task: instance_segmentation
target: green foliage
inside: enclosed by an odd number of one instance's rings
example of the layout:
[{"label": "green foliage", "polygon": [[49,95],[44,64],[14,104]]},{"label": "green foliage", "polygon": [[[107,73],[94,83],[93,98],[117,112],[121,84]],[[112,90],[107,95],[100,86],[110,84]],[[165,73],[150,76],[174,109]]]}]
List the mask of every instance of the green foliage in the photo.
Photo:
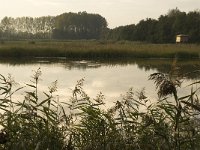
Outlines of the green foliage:
[{"label": "green foliage", "polygon": [[[199,88],[195,89],[191,88],[191,94],[180,97],[177,92],[181,85],[181,77],[174,61],[171,70],[168,74],[156,73],[150,75],[149,79],[154,81],[158,90],[159,99],[154,102],[146,96],[144,89],[136,93],[132,88],[124,95],[122,96],[122,100],[115,102],[114,106],[107,108],[104,105],[104,96],[101,92],[94,98],[89,97],[83,89],[84,78],[78,81],[73,91],[70,100],[60,102],[57,96],[53,96],[57,89],[57,81],[53,82],[48,88],[48,92],[44,92],[45,98],[41,97],[39,93],[39,84],[42,73],[40,68],[33,73],[32,80],[24,87],[17,87],[19,86],[10,75],[7,78],[0,74],[0,109],[1,113],[0,118],[0,124],[2,128],[0,135],[0,149],[20,149],[41,150],[45,149],[60,150],[86,150],[90,149],[99,150],[119,150],[123,149],[132,150],[153,150],[158,149],[168,150],[173,149],[177,150],[186,149],[197,149],[200,145],[200,124],[199,115],[200,111],[199,100],[197,94]],[[25,97],[21,99],[14,98],[13,94],[23,88],[25,92]],[[189,86],[197,85],[200,82],[195,82]]]},{"label": "green foliage", "polygon": [[113,29],[107,29],[107,22],[105,18],[98,14],[90,14],[86,12],[72,13],[73,12],[66,13],[56,16],[48,16],[35,18],[29,17],[21,17],[15,18],[9,17],[5,17],[1,20],[0,27],[0,40],[23,40],[30,39],[28,40],[37,39],[39,40],[44,39],[52,40],[51,39],[66,39],[70,40],[91,39],[98,39],[120,41],[118,40],[139,41],[150,43],[175,43],[175,39],[176,35],[180,34],[184,34],[189,35],[189,42],[194,43],[200,43],[200,13],[198,10],[187,12],[189,13],[183,12],[176,8],[177,9],[171,9],[168,13],[164,15],[160,15],[158,19],[153,19],[149,18],[138,21],[140,23],[117,27]]},{"label": "green foliage", "polygon": [[58,39],[100,39],[104,30],[107,28],[107,24],[106,19],[101,16],[97,14],[89,14],[86,12],[80,12],[78,13],[65,13],[60,15],[56,17],[55,28],[53,31],[53,38]]},{"label": "green foliage", "polygon": [[[104,31],[107,27],[107,24],[106,19],[101,16],[97,14],[89,14],[85,12],[81,12],[77,13],[65,13],[58,16],[54,16],[36,17],[35,18],[31,17],[21,17],[15,18],[9,17],[5,17],[1,20],[0,27],[0,39],[5,40],[13,40],[36,39],[89,39],[99,39],[101,38]],[[30,43],[33,44],[35,43]]]},{"label": "green foliage", "polygon": [[189,41],[192,43],[199,43],[200,41],[199,33],[200,31],[200,12],[198,11],[192,11],[188,13],[182,12],[178,9],[177,8],[175,9],[169,10],[169,12],[165,15],[160,15],[160,16],[157,20],[149,18],[142,20],[137,24],[128,25],[115,28],[110,30],[108,34],[106,34],[106,38],[112,40],[123,40],[136,41],[140,41],[152,43],[175,43],[175,39],[176,35],[181,34],[185,34],[189,35]]},{"label": "green foliage", "polygon": [[60,114],[59,108],[59,104],[53,94],[56,90],[56,81],[49,88],[49,93],[44,93],[46,97],[44,100],[38,99],[38,83],[41,75],[41,71],[39,68],[34,74],[32,78],[33,79],[30,84],[26,84],[26,86],[32,88],[33,90],[24,92],[26,93],[24,100],[17,101],[11,98],[13,94],[22,88],[18,88],[13,91],[14,82],[10,75],[7,79],[1,75],[1,91],[2,89],[1,96],[1,119],[0,124],[3,128],[3,130],[7,136],[7,142],[1,145],[1,149],[28,149],[32,150],[47,149],[59,150],[64,149],[65,145],[64,140],[65,138],[63,133],[63,129],[59,127],[61,118],[65,119]]},{"label": "green foliage", "polygon": [[5,17],[1,20],[0,27],[0,39],[7,40],[11,40],[30,39],[51,39],[52,30],[53,30],[55,22],[55,17],[49,16],[47,16],[45,17],[34,18],[30,17],[19,17],[15,18],[9,17]]}]

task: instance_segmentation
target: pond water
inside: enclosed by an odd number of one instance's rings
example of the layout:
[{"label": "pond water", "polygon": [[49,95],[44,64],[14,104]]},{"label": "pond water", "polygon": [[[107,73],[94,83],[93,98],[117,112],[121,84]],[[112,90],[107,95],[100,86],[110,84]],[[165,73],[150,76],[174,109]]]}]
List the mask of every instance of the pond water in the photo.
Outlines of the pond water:
[{"label": "pond water", "polygon": [[[121,94],[125,94],[131,87],[136,91],[140,91],[144,88],[146,96],[152,99],[157,100],[157,94],[155,86],[153,81],[148,80],[149,75],[156,72],[161,72],[165,73],[169,72],[172,64],[173,60],[161,60],[145,59],[135,60],[113,61],[90,61],[80,60],[78,61],[62,59],[48,59],[40,58],[32,60],[0,60],[0,74],[6,76],[10,73],[14,79],[18,84],[17,86],[23,86],[27,83],[30,83],[31,77],[34,73],[33,70],[38,70],[36,69],[41,68],[42,74],[41,79],[39,83],[39,91],[48,91],[48,87],[53,81],[58,80],[58,91],[54,94],[59,96],[62,101],[68,101],[70,96],[72,96],[72,90],[76,84],[78,80],[84,78],[84,84],[83,88],[90,97],[95,98],[96,95],[101,92],[105,95],[105,101],[107,105],[113,105],[114,102],[121,99]],[[200,64],[198,60],[181,60],[176,63],[180,68],[181,74],[183,74],[194,71],[199,69]],[[184,95],[189,94],[190,91],[186,85],[187,85],[199,79],[199,73],[190,73],[186,75],[181,89],[179,92]],[[25,96],[20,91],[14,95],[16,95],[19,97]]]}]

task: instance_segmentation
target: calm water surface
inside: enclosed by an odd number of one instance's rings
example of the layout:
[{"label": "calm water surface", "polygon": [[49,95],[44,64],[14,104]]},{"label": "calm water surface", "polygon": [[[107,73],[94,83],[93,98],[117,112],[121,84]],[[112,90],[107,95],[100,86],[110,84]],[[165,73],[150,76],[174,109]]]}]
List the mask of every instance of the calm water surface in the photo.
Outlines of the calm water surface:
[{"label": "calm water surface", "polygon": [[[1,61],[0,64],[1,74],[6,76],[10,74],[14,77],[15,81],[19,84],[16,86],[23,86],[27,83],[30,83],[31,77],[33,74],[33,70],[37,70],[40,66],[42,74],[39,86],[39,91],[48,91],[48,87],[53,81],[58,80],[58,91],[54,94],[59,96],[62,101],[68,101],[70,96],[72,95],[71,89],[73,89],[79,79],[85,78],[84,87],[83,87],[86,92],[90,97],[95,98],[96,95],[101,92],[105,95],[106,100],[106,104],[113,105],[115,101],[120,99],[122,94],[125,94],[129,88],[133,88],[136,91],[140,91],[145,87],[145,92],[148,97],[156,100],[157,96],[155,86],[153,82],[148,80],[149,75],[156,72],[169,72],[172,60],[140,60],[119,62],[89,61],[75,61],[59,60],[39,59],[27,61]],[[190,72],[199,68],[199,60],[188,61],[179,61],[178,64],[180,66],[182,73]],[[184,81],[183,87],[179,92],[183,94],[187,94],[191,91],[185,86],[194,81],[198,80],[199,74],[188,74]],[[23,92],[18,92],[15,96],[23,97]]]}]

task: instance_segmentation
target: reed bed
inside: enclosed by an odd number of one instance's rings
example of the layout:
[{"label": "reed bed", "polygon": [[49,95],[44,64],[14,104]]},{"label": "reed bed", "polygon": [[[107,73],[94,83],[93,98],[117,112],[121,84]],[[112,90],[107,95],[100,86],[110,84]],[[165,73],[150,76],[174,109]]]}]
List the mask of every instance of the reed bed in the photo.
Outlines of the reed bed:
[{"label": "reed bed", "polygon": [[0,57],[63,57],[75,59],[77,58],[86,59],[95,59],[102,58],[106,59],[106,58],[110,59],[117,58],[115,59],[124,58],[174,58],[175,56],[179,58],[199,58],[200,52],[200,45],[196,44],[152,44],[135,42],[121,41],[115,42],[117,41],[101,41],[91,40],[89,41],[85,40],[80,41],[14,41],[10,41],[4,42],[0,44]]},{"label": "reed bed", "polygon": [[[103,109],[105,98],[101,92],[94,98],[89,97],[85,92],[83,87],[84,83],[84,79],[79,80],[72,91],[72,97],[61,103],[56,93],[58,81],[54,81],[44,93],[44,96],[40,96],[38,93],[42,73],[40,67],[35,71],[30,82],[22,87],[16,85],[16,83],[10,75],[6,76],[0,74],[0,123],[1,127],[0,136],[0,149],[6,149],[13,150],[18,149],[23,150],[27,149],[32,150],[41,150],[45,149],[52,150],[107,150],[123,150],[121,149],[132,150],[184,150],[189,149],[194,150],[199,148],[200,144],[200,119],[199,121],[200,110],[198,94],[199,90],[199,81],[191,84],[191,94],[182,97],[177,94],[177,91],[180,87],[182,82],[176,66],[174,62],[169,73],[154,73],[149,76],[150,80],[154,81],[158,91],[158,99],[154,102],[146,95],[144,90],[140,91],[135,91],[131,88],[111,108]],[[14,98],[14,94],[25,88],[24,99],[18,99]]]}]

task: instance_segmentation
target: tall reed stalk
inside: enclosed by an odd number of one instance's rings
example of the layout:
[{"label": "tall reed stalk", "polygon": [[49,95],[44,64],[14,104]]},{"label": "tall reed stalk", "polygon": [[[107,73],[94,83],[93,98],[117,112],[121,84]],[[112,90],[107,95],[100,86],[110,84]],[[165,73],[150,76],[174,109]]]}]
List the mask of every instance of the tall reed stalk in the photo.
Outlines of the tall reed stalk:
[{"label": "tall reed stalk", "polygon": [[[191,94],[180,97],[177,91],[181,87],[182,79],[174,62],[171,70],[168,74],[160,73],[155,73],[150,75],[149,79],[154,81],[158,91],[158,99],[154,103],[146,96],[144,89],[138,92],[131,89],[124,95],[120,101],[116,101],[113,107],[105,109],[104,105],[105,98],[103,94],[99,93],[96,98],[90,98],[83,89],[84,79],[79,80],[73,90],[71,98],[63,102],[59,102],[59,97],[54,95],[57,89],[57,81],[53,82],[49,87],[48,91],[44,93],[45,99],[38,94],[40,78],[42,73],[40,68],[34,72],[31,82],[26,84],[26,87],[20,87],[16,84],[11,76],[6,77],[0,74],[0,112],[0,124],[2,128],[0,135],[0,149],[8,149],[13,150],[17,149],[24,150],[89,150],[120,150],[124,149],[129,150],[169,150],[173,149],[176,150],[189,149],[194,150],[200,148],[200,122],[199,118],[200,108],[199,101],[197,93],[199,89],[195,89],[191,88]],[[15,99],[12,95],[21,90],[22,88],[25,94],[24,99]],[[199,84],[199,81],[190,85]]]}]

